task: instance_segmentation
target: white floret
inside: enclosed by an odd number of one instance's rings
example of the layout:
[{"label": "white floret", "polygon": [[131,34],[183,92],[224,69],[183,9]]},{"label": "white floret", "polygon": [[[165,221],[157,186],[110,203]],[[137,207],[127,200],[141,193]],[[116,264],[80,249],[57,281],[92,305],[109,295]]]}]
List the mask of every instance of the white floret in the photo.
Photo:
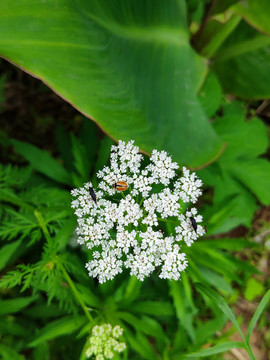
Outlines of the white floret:
[{"label": "white floret", "polygon": [[[182,177],[177,177],[178,164],[172,161],[171,157],[164,151],[153,150],[149,165],[141,168],[143,156],[139,152],[139,148],[134,145],[134,141],[127,142],[119,141],[118,146],[112,146],[110,161],[110,166],[106,166],[96,174],[100,181],[98,185],[94,190],[91,182],[86,183],[83,187],[71,191],[73,198],[71,205],[77,217],[77,227],[78,243],[85,246],[92,251],[92,258],[86,265],[90,276],[95,277],[102,283],[112,279],[125,268],[129,270],[131,275],[135,275],[139,280],[143,280],[158,268],[160,278],[178,280],[187,266],[187,258],[180,248],[180,244],[189,246],[206,232],[201,225],[202,217],[197,214],[197,210],[194,206],[184,214],[180,202],[196,202],[201,192],[202,181],[184,167]],[[128,186],[127,190],[120,192],[113,185],[118,181],[125,181]],[[196,232],[192,226],[191,217],[197,222]],[[95,202],[88,189],[92,188],[96,196]],[[166,221],[170,227],[170,234],[166,229]]]}]

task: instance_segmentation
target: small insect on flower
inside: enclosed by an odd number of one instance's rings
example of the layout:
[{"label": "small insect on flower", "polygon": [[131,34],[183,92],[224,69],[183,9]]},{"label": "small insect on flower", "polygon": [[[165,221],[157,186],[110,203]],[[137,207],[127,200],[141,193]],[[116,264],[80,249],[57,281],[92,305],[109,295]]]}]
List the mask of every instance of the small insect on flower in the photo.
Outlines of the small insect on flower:
[{"label": "small insect on flower", "polygon": [[96,195],[92,187],[89,187],[89,191],[92,199],[95,203],[97,203],[96,199]]},{"label": "small insect on flower", "polygon": [[[179,176],[179,166],[166,151],[153,150],[149,159],[139,153],[139,147],[134,145],[134,141],[125,142],[120,140],[118,145],[112,145],[109,165],[98,171],[97,176],[98,181],[95,188],[90,181],[84,184],[81,188],[72,190],[73,201],[71,205],[77,217],[78,225],[76,230],[78,237],[77,241],[81,245],[85,245],[92,255],[86,266],[90,277],[98,278],[99,284],[113,279],[125,269],[129,271],[131,275],[142,281],[158,269],[158,275],[160,279],[180,280],[182,272],[188,267],[188,256],[183,252],[181,247],[184,243],[189,247],[205,233],[202,225],[203,219],[194,206],[202,192],[202,182],[197,175],[184,167]],[[97,360],[113,358],[109,352],[99,353],[89,350],[89,356],[96,355]],[[175,224],[167,228],[163,222],[169,222]]]},{"label": "small insect on flower", "polygon": [[118,191],[124,191],[128,188],[128,184],[124,181],[117,181],[117,182],[113,184],[113,187]]},{"label": "small insect on flower", "polygon": [[192,217],[190,217],[191,223],[192,226],[196,234],[197,230],[197,224],[196,220]]}]

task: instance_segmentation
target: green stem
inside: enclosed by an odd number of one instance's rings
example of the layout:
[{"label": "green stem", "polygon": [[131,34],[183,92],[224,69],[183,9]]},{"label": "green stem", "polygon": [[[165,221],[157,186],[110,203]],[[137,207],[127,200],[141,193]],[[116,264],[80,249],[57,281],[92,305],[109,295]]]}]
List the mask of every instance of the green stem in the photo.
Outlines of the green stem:
[{"label": "green stem", "polygon": [[[58,256],[58,263],[60,266],[63,274],[73,293],[75,297],[81,306],[91,324],[94,324],[94,321],[89,311],[81,297],[80,293],[79,293],[70,277],[63,264],[61,260]],[[39,211],[35,210],[34,213],[43,231],[45,237],[50,247],[51,246],[53,245],[53,240],[47,228],[46,224],[42,215]]]},{"label": "green stem", "polygon": [[168,223],[172,223],[176,225],[180,223],[179,222],[171,220],[166,219],[158,218],[158,221],[167,222]]},{"label": "green stem", "polygon": [[251,360],[256,360],[256,359],[252,351],[250,344],[246,344],[246,349],[249,355]]},{"label": "green stem", "polygon": [[94,321],[89,311],[81,297],[80,293],[79,293],[69,275],[61,261],[59,263],[64,276],[70,287],[75,297],[78,301],[82,308],[88,319],[91,324],[94,324]]},{"label": "green stem", "polygon": [[40,226],[41,227],[44,234],[46,240],[50,248],[51,246],[52,248],[53,242],[49,232],[46,224],[42,215],[38,210],[34,210],[34,214],[37,219]]}]

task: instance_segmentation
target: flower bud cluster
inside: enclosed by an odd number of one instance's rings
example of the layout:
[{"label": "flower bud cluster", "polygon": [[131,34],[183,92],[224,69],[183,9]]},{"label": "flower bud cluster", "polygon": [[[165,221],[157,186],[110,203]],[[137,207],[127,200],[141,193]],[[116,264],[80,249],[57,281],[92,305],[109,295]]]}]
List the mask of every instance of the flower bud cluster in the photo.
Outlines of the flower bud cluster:
[{"label": "flower bud cluster", "polygon": [[113,359],[116,352],[120,353],[126,348],[126,344],[122,342],[121,343],[117,340],[123,333],[123,329],[118,325],[113,328],[110,324],[103,324],[99,326],[98,325],[94,326],[92,330],[92,334],[89,340],[90,345],[86,349],[85,353],[88,358],[93,355],[96,356],[96,360]]},{"label": "flower bud cluster", "polygon": [[[134,141],[125,142],[120,140],[118,146],[112,146],[110,160],[110,166],[105,166],[96,176],[101,180],[95,190],[95,201],[89,190],[93,186],[91,182],[86,183],[82,188],[72,190],[73,197],[72,206],[78,219],[77,235],[79,244],[85,244],[92,252],[92,258],[86,265],[90,276],[98,278],[100,283],[112,279],[126,268],[141,281],[159,267],[159,278],[178,280],[188,264],[185,253],[181,249],[182,245],[191,246],[194,241],[204,234],[204,228],[198,223],[202,222],[202,216],[197,214],[197,209],[193,207],[189,208],[190,203],[194,204],[202,193],[201,189],[202,183],[195,173],[190,173],[189,169],[183,168],[181,176],[177,174],[179,167],[166,152],[154,150],[146,166],[143,154],[139,154],[139,148],[134,145]],[[114,185],[120,182],[127,185],[126,191],[121,191]],[[196,230],[192,225],[191,217],[197,224]]]}]

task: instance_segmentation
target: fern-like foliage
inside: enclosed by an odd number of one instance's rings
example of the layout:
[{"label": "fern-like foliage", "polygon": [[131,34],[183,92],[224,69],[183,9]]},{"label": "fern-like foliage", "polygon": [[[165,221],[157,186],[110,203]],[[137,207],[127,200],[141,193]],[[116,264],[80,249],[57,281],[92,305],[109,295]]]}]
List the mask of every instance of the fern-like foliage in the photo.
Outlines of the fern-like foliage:
[{"label": "fern-like foliage", "polygon": [[23,239],[27,238],[32,242],[36,241],[41,239],[42,235],[40,227],[34,215],[28,212],[22,212],[7,206],[5,215],[2,220],[2,224],[0,226],[0,238],[3,240],[11,240],[15,238],[19,238]]},{"label": "fern-like foliage", "polygon": [[62,225],[64,220],[71,215],[70,202],[70,195],[68,191],[57,187],[48,186],[44,183],[39,184],[35,179],[35,175],[31,173],[31,168],[22,168],[0,165],[0,198],[2,206],[0,209],[0,239],[4,240],[21,239],[25,239],[29,245],[41,240],[43,237],[42,230],[36,215],[36,211],[42,213],[45,225],[48,229],[51,235],[55,234]]},{"label": "fern-like foliage", "polygon": [[[40,260],[33,264],[20,264],[16,267],[1,277],[0,283],[0,287],[7,290],[16,286],[20,286],[21,291],[31,288],[34,294],[40,292],[46,294],[48,303],[53,301],[57,301],[59,307],[64,308],[69,311],[76,309],[73,296],[70,292],[69,286],[64,278],[60,265],[62,261],[57,253],[58,249],[57,241],[53,238],[54,234],[58,233],[66,220],[71,216],[70,199],[70,193],[57,185],[53,186],[45,181],[41,182],[39,177],[31,173],[31,168],[22,168],[0,165],[0,199],[4,206],[4,210],[1,214],[0,233],[0,239],[3,245],[8,241],[19,239],[28,247],[37,242],[41,242]],[[44,228],[48,232],[46,236],[44,234]],[[48,243],[48,236],[52,238]]]},{"label": "fern-like foliage", "polygon": [[29,167],[21,167],[8,165],[4,165],[0,164],[0,190],[9,189],[20,189],[24,188],[25,185],[31,174],[31,168]]},{"label": "fern-like foliage", "polygon": [[0,288],[7,289],[11,288],[15,286],[20,285],[22,291],[26,290],[31,284],[34,274],[37,270],[39,266],[40,265],[28,265],[22,264],[17,266],[15,270],[9,271],[7,274],[3,275],[0,281]]}]

